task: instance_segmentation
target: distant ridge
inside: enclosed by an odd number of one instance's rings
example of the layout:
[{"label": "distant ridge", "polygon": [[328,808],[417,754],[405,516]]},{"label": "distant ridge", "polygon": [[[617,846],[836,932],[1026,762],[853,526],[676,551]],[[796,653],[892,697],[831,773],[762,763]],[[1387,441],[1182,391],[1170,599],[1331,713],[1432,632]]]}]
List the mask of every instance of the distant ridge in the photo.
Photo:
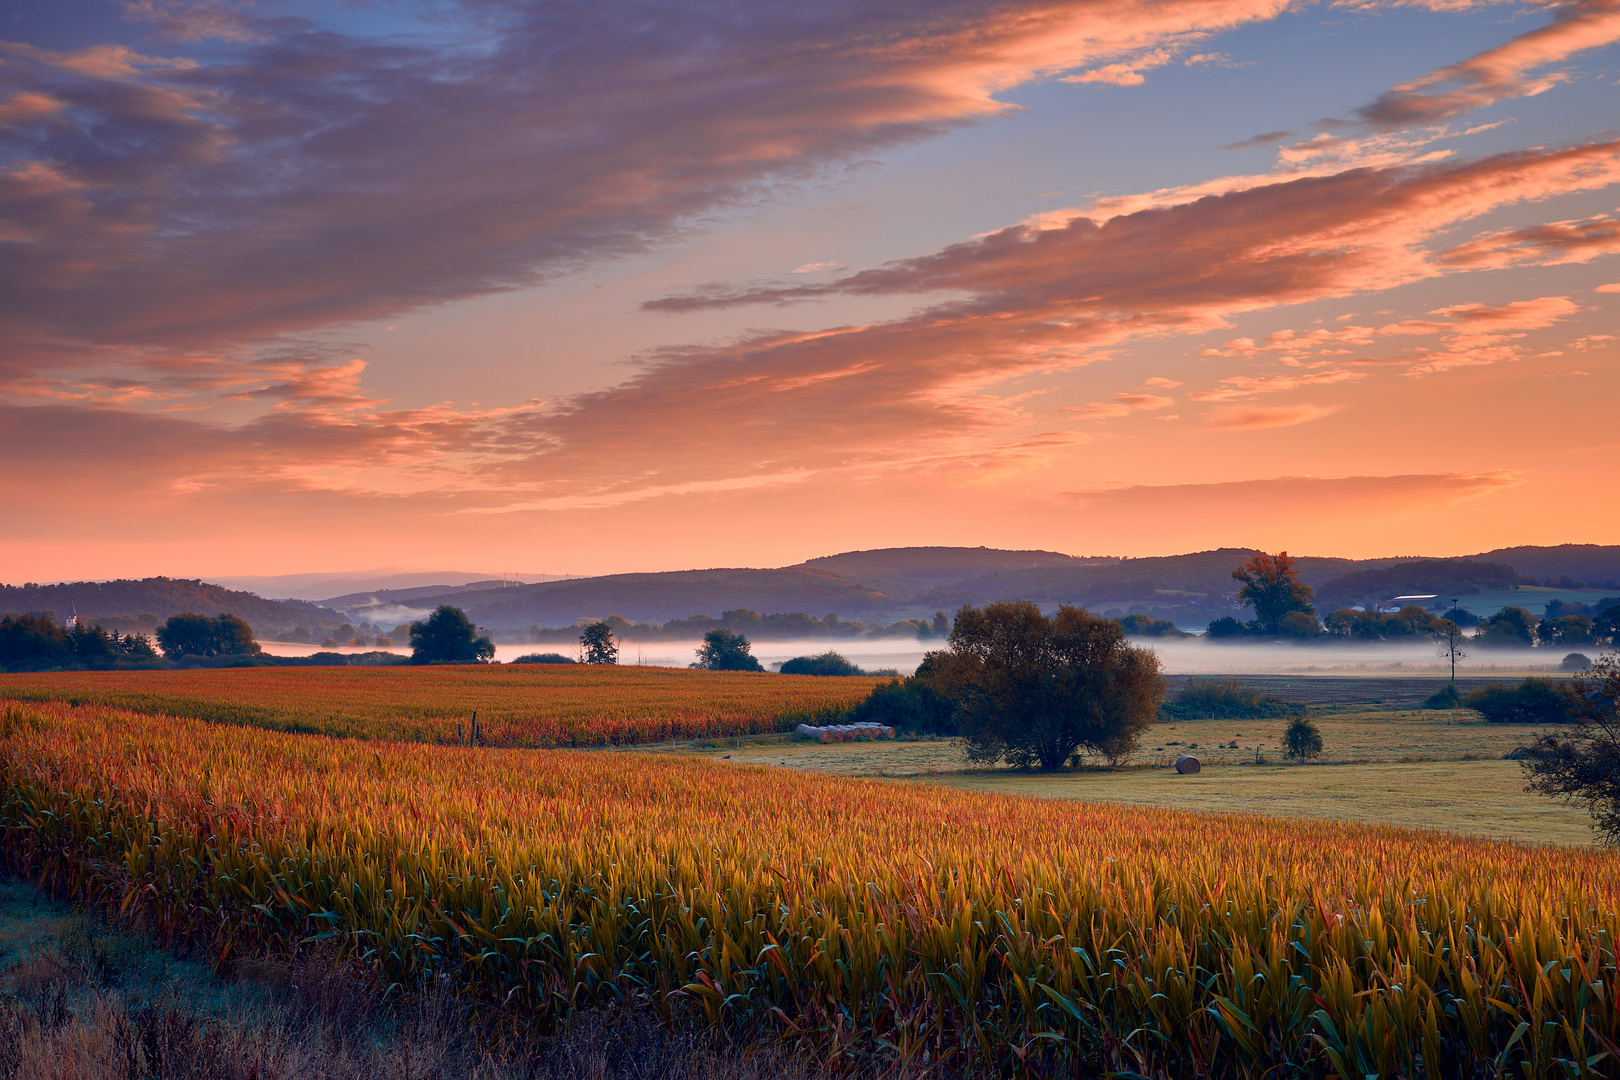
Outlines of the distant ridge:
[{"label": "distant ridge", "polygon": [[[197,580],[173,578],[0,587],[0,610],[52,610],[62,615],[75,608],[82,616],[167,616],[185,610],[239,614],[264,636],[304,625],[319,634],[346,622],[393,625],[445,602],[463,608],[480,626],[507,631],[569,626],[579,619],[618,615],[633,621],[661,622],[746,609],[766,614],[799,612],[869,623],[931,618],[934,612],[1001,599],[1029,599],[1045,605],[1073,603],[1105,614],[1143,612],[1197,628],[1222,615],[1242,613],[1231,571],[1257,553],[1255,549],[1227,548],[1157,557],[1073,556],[1054,551],[928,546],[847,551],[776,569],[730,568],[622,574],[513,583],[509,579],[444,572],[439,580],[326,595],[327,607],[304,600],[273,600]],[[1567,577],[1598,589],[1620,580],[1620,545],[1525,546],[1448,559],[1408,556],[1360,560],[1299,555],[1296,564],[1302,579],[1320,591],[1320,610],[1408,592],[1430,592],[1475,580],[1481,590]],[[336,575],[302,575],[315,582],[353,581]]]}]

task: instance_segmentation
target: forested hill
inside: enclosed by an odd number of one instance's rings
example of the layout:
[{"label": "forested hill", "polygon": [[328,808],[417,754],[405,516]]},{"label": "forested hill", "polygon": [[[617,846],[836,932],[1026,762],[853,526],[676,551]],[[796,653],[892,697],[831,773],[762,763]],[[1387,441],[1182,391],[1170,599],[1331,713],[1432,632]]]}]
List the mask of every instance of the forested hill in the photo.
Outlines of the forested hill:
[{"label": "forested hill", "polygon": [[[1075,603],[1100,612],[1146,611],[1197,628],[1224,614],[1241,614],[1231,571],[1258,553],[1255,549],[1228,548],[1164,557],[1073,556],[1053,551],[947,547],[918,547],[845,552],[778,569],[712,569],[580,578],[492,590],[457,589],[409,598],[406,607],[425,610],[441,602],[463,607],[478,624],[494,628],[571,625],[578,618],[616,616],[659,623],[701,614],[717,617],[741,608],[764,613],[836,614],[845,619],[888,621],[930,617],[934,612],[1006,598],[1030,599],[1046,604]],[[1358,560],[1300,555],[1295,566],[1303,580],[1317,589],[1332,585],[1323,601],[1334,603],[1342,591],[1351,603],[1453,587],[1459,579],[1478,578],[1478,588],[1497,587],[1548,576],[1542,569],[1578,556],[1584,580],[1599,582],[1620,576],[1620,547],[1515,548],[1533,569],[1520,568],[1499,553],[1467,559],[1386,558]],[[343,604],[347,617],[382,620],[398,616],[399,610]]]},{"label": "forested hill", "polygon": [[302,626],[322,634],[346,621],[338,612],[303,600],[267,600],[252,593],[231,590],[194,579],[155,578],[73,582],[44,585],[30,583],[18,586],[0,585],[0,611],[18,613],[52,611],[60,621],[76,610],[80,618],[119,617],[134,619],[150,615],[153,626],[171,616],[188,611],[211,616],[229,612],[247,621],[261,637]]}]

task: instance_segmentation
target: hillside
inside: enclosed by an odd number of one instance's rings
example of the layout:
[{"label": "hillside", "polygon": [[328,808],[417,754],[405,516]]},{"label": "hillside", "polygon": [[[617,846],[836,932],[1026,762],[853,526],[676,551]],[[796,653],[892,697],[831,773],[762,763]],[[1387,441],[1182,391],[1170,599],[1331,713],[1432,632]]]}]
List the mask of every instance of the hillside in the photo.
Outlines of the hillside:
[{"label": "hillside", "polygon": [[156,577],[95,582],[84,581],[42,585],[30,583],[20,586],[0,585],[0,611],[15,612],[50,611],[62,620],[75,610],[81,618],[120,617],[135,619],[151,615],[151,625],[185,611],[211,615],[228,612],[246,620],[261,638],[303,625],[316,633],[326,633],[346,621],[340,613],[303,600],[267,600],[248,592],[231,590],[198,580]]},{"label": "hillside", "polygon": [[1519,573],[1536,579],[1537,583],[1544,583],[1549,579],[1557,580],[1565,576],[1586,583],[1589,587],[1610,589],[1620,587],[1620,545],[1567,544],[1554,546],[1524,546],[1497,549],[1474,557],[1479,559],[1511,564]]},{"label": "hillside", "polygon": [[1316,605],[1321,614],[1343,607],[1385,602],[1398,595],[1423,594],[1449,594],[1458,597],[1491,590],[1514,589],[1523,584],[1536,584],[1535,579],[1521,574],[1511,564],[1470,559],[1426,559],[1399,562],[1383,568],[1357,570],[1336,578],[1317,588]]},{"label": "hillside", "polygon": [[[551,582],[486,591],[463,591],[412,600],[412,607],[426,609],[446,602],[463,608],[479,625],[491,627],[568,626],[581,617],[601,617],[614,613],[632,620],[663,622],[699,613],[715,615],[741,607],[766,612],[836,613],[845,618],[870,617],[894,606],[894,599],[869,585],[841,575],[800,568],[777,569],[723,569],[613,575]],[[365,607],[350,610],[353,617],[368,618]]]}]

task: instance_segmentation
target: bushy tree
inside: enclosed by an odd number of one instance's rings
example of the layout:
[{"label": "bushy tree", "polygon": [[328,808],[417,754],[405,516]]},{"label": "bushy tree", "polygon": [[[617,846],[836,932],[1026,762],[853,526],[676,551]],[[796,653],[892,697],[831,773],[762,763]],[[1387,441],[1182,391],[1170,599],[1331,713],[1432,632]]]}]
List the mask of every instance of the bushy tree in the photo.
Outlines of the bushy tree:
[{"label": "bushy tree", "polygon": [[944,654],[928,653],[914,675],[880,684],[846,718],[847,723],[871,722],[893,727],[896,731],[917,734],[958,735],[958,729],[955,718],[956,702],[935,685],[936,658]]},{"label": "bushy tree", "polygon": [[724,628],[716,628],[708,631],[697,651],[697,660],[691,667],[707,670],[722,671],[763,671],[762,665],[751,653],[751,644],[744,635]]},{"label": "bushy tree", "polygon": [[616,665],[618,661],[618,646],[612,625],[604,620],[587,625],[583,630],[579,639],[583,652],[583,663],[594,665]]},{"label": "bushy tree", "polygon": [[1603,841],[1620,845],[1620,711],[1620,654],[1612,653],[1600,656],[1590,670],[1567,682],[1562,689],[1568,711],[1579,723],[1574,733],[1555,732],[1541,735],[1519,752],[1527,780],[1526,790],[1565,799],[1586,806]]},{"label": "bushy tree", "polygon": [[1260,553],[1231,573],[1233,578],[1244,583],[1238,594],[1239,599],[1253,606],[1260,631],[1266,634],[1280,633],[1282,620],[1291,613],[1300,612],[1314,617],[1316,611],[1310,602],[1313,596],[1313,589],[1298,580],[1294,567],[1295,561],[1285,551],[1273,556]]},{"label": "bushy tree", "polygon": [[1530,648],[1535,644],[1538,621],[1527,609],[1517,606],[1507,606],[1485,620],[1475,633],[1475,643],[1486,647],[1511,647]]},{"label": "bushy tree", "polygon": [[1532,677],[1524,679],[1517,687],[1495,684],[1480,687],[1462,699],[1466,706],[1482,713],[1488,721],[1499,723],[1550,724],[1565,723],[1572,719],[1567,700],[1552,680]]},{"label": "bushy tree", "polygon": [[493,659],[495,648],[490,638],[478,635],[477,631],[462,609],[446,604],[437,607],[426,620],[410,623],[410,641],[413,650],[411,664],[447,663],[452,664],[486,663]]},{"label": "bushy tree", "polygon": [[1158,711],[1163,718],[1173,720],[1272,718],[1302,714],[1305,707],[1302,703],[1289,702],[1270,696],[1261,696],[1255,689],[1227,676],[1217,679],[1190,679],[1173,699],[1164,703]]},{"label": "bushy tree", "polygon": [[956,616],[947,651],[935,655],[930,683],[957,704],[955,715],[971,760],[985,765],[1004,759],[1018,767],[1062,768],[1078,750],[1087,749],[1114,758],[1125,756],[1155,718],[1165,690],[1155,653],[1129,645],[1118,623],[1065,604],[1049,619],[1032,601],[1001,601],[979,608],[963,607]]},{"label": "bushy tree", "polygon": [[784,662],[780,668],[781,674],[801,674],[821,676],[855,676],[866,675],[865,671],[837,652],[831,650],[812,656],[796,657]]},{"label": "bushy tree", "polygon": [[1301,764],[1306,760],[1319,754],[1323,747],[1323,741],[1318,727],[1302,715],[1291,722],[1284,735],[1284,748],[1289,755],[1296,758]]},{"label": "bushy tree", "polygon": [[572,665],[576,663],[574,659],[562,654],[553,652],[533,653],[521,655],[509,662],[513,664],[553,664]]},{"label": "bushy tree", "polygon": [[1192,636],[1181,630],[1172,620],[1158,620],[1147,614],[1138,613],[1125,616],[1120,621],[1121,628],[1127,636],[1138,637],[1150,637],[1180,639]]},{"label": "bushy tree", "polygon": [[211,618],[191,612],[185,612],[171,617],[156,630],[157,641],[166,658],[173,660],[185,656],[208,657],[232,655],[254,655],[263,651],[255,640],[251,627],[237,616],[227,613]]}]

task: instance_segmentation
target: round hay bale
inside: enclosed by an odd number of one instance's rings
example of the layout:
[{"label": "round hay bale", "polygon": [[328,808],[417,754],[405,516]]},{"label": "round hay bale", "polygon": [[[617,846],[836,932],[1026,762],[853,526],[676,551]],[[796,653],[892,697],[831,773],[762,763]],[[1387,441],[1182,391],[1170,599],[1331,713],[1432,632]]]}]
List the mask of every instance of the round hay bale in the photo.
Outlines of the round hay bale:
[{"label": "round hay bale", "polygon": [[1201,763],[1195,756],[1185,754],[1178,757],[1175,767],[1177,772],[1184,775],[1197,774],[1201,771]]}]

